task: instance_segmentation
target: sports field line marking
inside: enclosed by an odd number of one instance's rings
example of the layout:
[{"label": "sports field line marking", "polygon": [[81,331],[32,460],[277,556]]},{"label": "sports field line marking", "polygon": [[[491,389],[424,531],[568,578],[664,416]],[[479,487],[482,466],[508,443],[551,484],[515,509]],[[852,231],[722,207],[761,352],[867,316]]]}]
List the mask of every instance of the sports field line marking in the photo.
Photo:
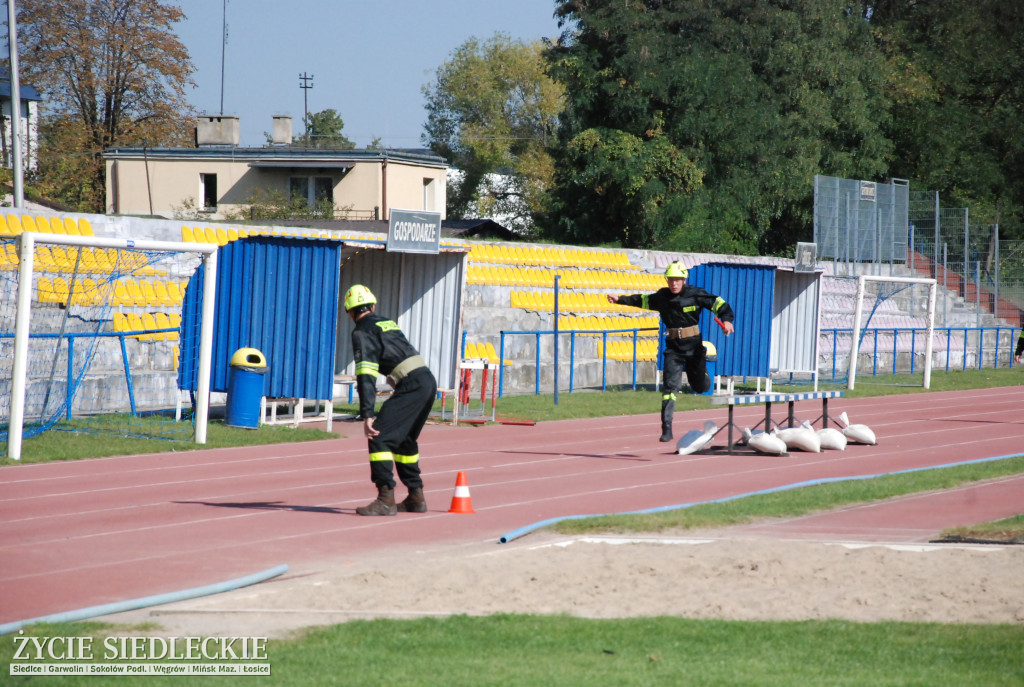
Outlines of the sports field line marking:
[{"label": "sports field line marking", "polygon": [[[538,550],[550,548],[566,548],[575,544],[599,544],[616,545],[639,544],[672,545],[700,545],[713,543],[742,541],[743,537],[697,538],[673,537],[608,537],[587,535],[558,542],[554,542],[528,547],[528,550]],[[1001,551],[1007,547],[988,545],[952,545],[910,544],[878,542],[826,541],[811,541],[798,539],[772,538],[772,541],[844,547],[848,549],[858,549],[881,548],[902,552],[919,553],[927,553],[937,551],[961,550],[972,551]]]}]

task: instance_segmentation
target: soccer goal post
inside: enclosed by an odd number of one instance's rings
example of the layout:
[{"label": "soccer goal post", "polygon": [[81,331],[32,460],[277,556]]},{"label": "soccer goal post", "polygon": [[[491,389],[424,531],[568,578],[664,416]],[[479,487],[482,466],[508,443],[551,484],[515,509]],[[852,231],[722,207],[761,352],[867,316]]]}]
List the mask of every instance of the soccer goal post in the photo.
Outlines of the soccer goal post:
[{"label": "soccer goal post", "polygon": [[[863,319],[864,301],[867,281],[888,284],[896,288],[901,284],[906,285],[920,284],[929,286],[927,302],[927,331],[923,377],[923,388],[930,389],[930,378],[932,366],[934,323],[937,283],[935,279],[882,276],[860,275],[857,279],[857,290],[850,356],[848,379],[848,389],[853,390],[855,386],[859,349]],[[896,347],[894,343],[894,356]]]},{"label": "soccer goal post", "polygon": [[[151,288],[153,280],[130,278],[161,273],[153,265],[171,265],[179,270],[178,276],[201,260],[205,270],[199,338],[195,406],[191,436],[197,444],[206,444],[213,340],[217,245],[207,244],[26,232],[15,238],[13,245],[4,246],[7,265],[17,264],[17,297],[14,318],[14,343],[9,385],[10,401],[7,426],[7,455],[11,459],[20,461],[26,421],[26,393],[30,385],[44,388],[45,401],[32,407],[32,423],[37,415],[65,413],[70,418],[76,387],[84,372],[72,372],[73,364],[88,367],[91,356],[73,348],[76,336],[92,341],[111,334],[100,330],[112,328],[115,316],[110,312],[116,296],[126,282]],[[158,338],[137,331],[113,337],[119,339],[133,415],[136,409],[124,339],[142,340]],[[49,350],[40,356],[35,349],[38,341],[48,341]],[[87,321],[92,331],[75,331],[75,327]],[[49,398],[64,393],[64,388],[70,390],[58,404]],[[138,307],[148,302],[141,294],[132,301]],[[17,247],[16,257],[6,252]],[[99,415],[104,411],[95,409],[88,412]],[[64,375],[63,385],[54,380]],[[93,312],[90,307],[103,308]]]}]

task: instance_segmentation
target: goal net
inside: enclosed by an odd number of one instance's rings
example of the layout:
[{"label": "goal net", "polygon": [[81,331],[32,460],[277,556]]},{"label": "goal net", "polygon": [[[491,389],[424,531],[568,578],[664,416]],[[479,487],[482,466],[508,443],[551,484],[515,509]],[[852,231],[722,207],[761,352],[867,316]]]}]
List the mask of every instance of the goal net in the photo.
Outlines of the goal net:
[{"label": "goal net", "polygon": [[[206,441],[213,299],[212,293],[203,295],[203,314],[197,327],[183,327],[180,316],[185,287],[200,264],[206,264],[207,274],[216,274],[216,245],[136,240],[27,232],[0,242],[0,418],[0,442],[5,442],[9,459],[21,459],[22,440],[50,430],[111,433],[134,437]],[[180,419],[181,396],[177,376],[179,352],[186,337],[194,337],[200,344],[186,349],[197,351],[200,384],[183,423]]]},{"label": "goal net", "polygon": [[[876,368],[880,357],[892,354],[892,371],[899,371],[897,363],[901,355],[910,359],[910,367],[902,371],[914,370],[914,358],[918,349],[916,338],[917,323],[914,318],[886,313],[901,312],[887,307],[898,294],[908,294],[906,301],[910,310],[919,308],[920,299],[914,292],[919,289],[927,289],[924,317],[925,331],[923,336],[924,352],[921,363],[924,389],[930,388],[934,330],[934,319],[937,287],[935,279],[862,275],[857,277],[856,301],[849,359],[848,389],[854,390],[859,360],[864,356],[864,351],[870,350],[870,359]],[[870,331],[873,335],[869,343],[866,336]]]}]

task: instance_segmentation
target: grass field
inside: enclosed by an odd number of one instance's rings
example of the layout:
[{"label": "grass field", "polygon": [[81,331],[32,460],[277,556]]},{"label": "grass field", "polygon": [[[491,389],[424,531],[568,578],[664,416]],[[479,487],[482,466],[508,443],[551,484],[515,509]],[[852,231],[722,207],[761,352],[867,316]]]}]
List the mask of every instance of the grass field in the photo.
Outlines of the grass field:
[{"label": "grass field", "polygon": [[[272,641],[266,652],[273,673],[268,677],[248,677],[244,685],[430,686],[459,687],[503,686],[530,687],[693,685],[833,686],[896,685],[1016,686],[1024,682],[1024,627],[1001,625],[964,625],[819,621],[765,623],[661,618],[591,620],[559,616],[497,615],[479,618],[458,616],[442,619],[356,621],[311,632],[298,640]],[[8,684],[84,685],[113,684],[126,686],[152,684],[153,677],[80,677],[47,677],[45,682],[13,677]],[[94,635],[97,648],[107,633],[130,634],[131,629],[85,623],[33,628],[35,636]],[[13,651],[10,637],[0,638],[0,666],[7,674]],[[162,677],[159,684],[194,684],[202,679]]]},{"label": "grass field", "polygon": [[[267,653],[273,670],[271,677],[250,677],[246,684],[309,685],[525,685],[1024,685],[1024,626],[916,623],[857,623],[841,621],[759,622],[700,620],[669,617],[596,620],[558,616],[495,615],[486,617],[457,616],[441,619],[355,621],[310,632],[293,640],[271,640]],[[760,517],[795,515],[855,501],[866,501],[1024,472],[1024,456],[995,462],[799,490],[648,516],[619,516],[563,523],[563,531],[580,532],[581,528],[649,531],[665,528],[725,525]],[[538,420],[656,412],[661,397],[654,391],[561,394],[558,407],[550,395],[503,398],[498,409],[504,414]],[[26,462],[157,451],[201,448],[193,445],[165,446],[166,442],[80,437],[73,442],[57,431],[25,442]],[[239,430],[212,422],[208,447],[311,440],[329,436],[316,430],[264,427],[257,431]],[[8,676],[14,649],[12,637],[0,637],[0,668],[5,684],[147,684],[152,678],[48,677],[43,681]],[[1016,370],[934,374],[933,391],[1020,384]],[[94,623],[30,627],[25,634],[43,637],[91,635],[99,647],[104,635],[132,635],[132,628]],[[1024,541],[1024,516],[948,534],[959,537]],[[918,387],[860,383],[852,396],[922,392]],[[707,398],[687,396],[684,403],[707,408]],[[193,684],[196,678],[164,678],[170,684]]]}]

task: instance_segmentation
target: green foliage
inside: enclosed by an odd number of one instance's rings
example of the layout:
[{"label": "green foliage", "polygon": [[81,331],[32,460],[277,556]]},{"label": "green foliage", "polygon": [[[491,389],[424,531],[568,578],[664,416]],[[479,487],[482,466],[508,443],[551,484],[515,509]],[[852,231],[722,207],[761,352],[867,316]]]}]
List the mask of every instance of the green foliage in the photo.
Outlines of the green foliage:
[{"label": "green foliage", "polygon": [[79,212],[104,212],[105,176],[102,152],[106,147],[122,145],[184,145],[190,138],[192,112],[186,101],[186,88],[191,82],[192,66],[187,51],[172,30],[175,23],[186,18],[179,7],[156,0],[22,0],[17,4],[21,81],[37,88],[46,98],[40,121],[39,169],[33,181],[44,194]]},{"label": "green foliage", "polygon": [[[874,179],[885,172],[890,146],[882,134],[888,107],[881,90],[883,72],[866,23],[846,11],[848,3],[838,0],[755,0],[706,0],[697,2],[609,3],[559,2],[557,14],[573,28],[548,54],[554,76],[566,84],[568,106],[563,118],[552,213],[545,228],[557,236],[590,243],[618,239],[623,245],[674,250],[714,250],[753,253],[777,250],[810,237],[810,192],[816,172]],[[600,161],[645,191],[624,197],[601,182],[607,177],[586,172]],[[658,141],[658,151],[670,151],[674,164],[651,164],[652,155],[621,155],[623,140]],[[582,141],[592,141],[594,129],[602,133],[586,157],[578,152]]]},{"label": "green foliage", "polygon": [[887,133],[896,145],[889,175],[913,180],[921,188],[939,191],[946,207],[970,206],[973,222],[999,223],[1002,238],[1024,239],[1024,185],[1020,172],[1024,165],[1024,90],[1021,86],[1021,75],[1024,71],[1024,3],[984,0],[966,3],[955,0],[936,0],[925,3],[884,2],[872,4],[870,22],[889,65],[887,91],[894,104],[893,119]]},{"label": "green foliage", "polygon": [[422,140],[435,152],[448,160],[457,171],[448,188],[448,217],[497,216],[519,233],[530,233],[534,215],[540,211],[553,174],[552,162],[547,150],[557,126],[557,115],[562,103],[563,88],[547,76],[540,43],[528,44],[511,40],[507,34],[498,33],[485,42],[470,38],[453,52],[450,59],[437,69],[434,81],[424,88],[428,118]]},{"label": "green foliage", "polygon": [[[338,209],[331,200],[325,198],[319,199],[311,206],[305,197],[290,195],[283,191],[273,189],[257,188],[237,209],[226,214],[226,219],[230,221],[260,221],[310,219],[333,219]],[[341,211],[352,209],[345,206]],[[186,211],[188,205],[186,200]]]},{"label": "green foliage", "polygon": [[334,109],[327,109],[319,112],[307,114],[304,122],[306,130],[303,135],[294,139],[293,146],[312,148],[353,150],[356,145],[342,133],[344,126],[344,121]]}]

